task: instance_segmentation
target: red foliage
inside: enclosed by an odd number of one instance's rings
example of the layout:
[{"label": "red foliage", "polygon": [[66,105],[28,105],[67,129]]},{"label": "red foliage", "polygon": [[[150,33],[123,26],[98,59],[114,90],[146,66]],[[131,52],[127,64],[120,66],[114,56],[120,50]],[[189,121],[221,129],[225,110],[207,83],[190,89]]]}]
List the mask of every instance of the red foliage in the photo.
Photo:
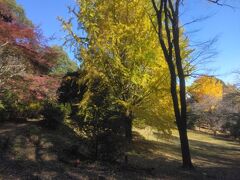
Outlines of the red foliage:
[{"label": "red foliage", "polygon": [[7,42],[11,44],[15,44],[26,45],[30,44],[30,40],[34,38],[35,34],[33,29],[28,27],[25,27],[15,23],[7,23],[3,21],[0,21],[0,41],[3,42]]},{"label": "red foliage", "polygon": [[44,47],[38,47],[38,49],[34,49],[30,46],[22,45],[17,44],[19,45],[14,45],[19,49],[21,49],[23,55],[27,57],[28,57],[30,61],[31,61],[36,65],[42,67],[47,71],[55,65],[55,60],[58,55],[58,53],[51,48],[46,46]]},{"label": "red foliage", "polygon": [[52,49],[46,46],[41,43],[41,36],[37,29],[31,26],[24,24],[17,19],[11,11],[5,4],[1,3],[0,4],[0,47],[4,45],[8,45],[15,46],[19,49],[21,49],[24,55],[27,56],[31,57],[30,59],[36,63],[37,65],[42,66],[46,68],[51,68],[54,64],[54,62],[50,62],[58,55]]},{"label": "red foliage", "polygon": [[61,83],[61,79],[60,77],[44,75],[39,75],[41,76],[35,75],[24,75],[26,76],[19,77],[16,79],[9,80],[8,85],[8,89],[10,89],[13,93],[17,95],[18,99],[24,102],[39,101],[47,99],[51,100],[55,100],[57,99],[56,92]]},{"label": "red foliage", "polygon": [[16,44],[25,45],[30,44],[36,37],[34,30],[34,28],[30,27],[27,25],[23,24],[17,20],[17,19],[6,5],[2,3],[0,3],[0,42],[4,42],[3,43],[7,42],[12,44]]},{"label": "red foliage", "polygon": [[30,96],[30,97],[34,97],[37,100],[50,99],[55,100],[56,98],[56,91],[60,85],[61,79],[58,77],[46,76],[48,75],[42,76],[44,75],[40,76],[30,75],[31,76],[26,76],[22,79],[27,83],[28,83],[28,92]]},{"label": "red foliage", "polygon": [[56,91],[60,83],[60,78],[46,75],[49,69],[54,66],[55,62],[54,61],[58,55],[56,51],[42,43],[42,39],[41,35],[36,28],[27,24],[22,23],[14,14],[9,7],[4,4],[5,3],[0,3],[0,49],[4,47],[13,47],[17,49],[21,55],[22,55],[34,65],[34,66],[42,70],[40,72],[44,75],[32,75],[27,74],[23,76],[19,77],[15,77],[14,79],[9,79],[6,85],[8,90],[9,88],[18,95],[20,100],[28,101],[33,100],[42,100],[48,98],[52,99],[56,99]]}]

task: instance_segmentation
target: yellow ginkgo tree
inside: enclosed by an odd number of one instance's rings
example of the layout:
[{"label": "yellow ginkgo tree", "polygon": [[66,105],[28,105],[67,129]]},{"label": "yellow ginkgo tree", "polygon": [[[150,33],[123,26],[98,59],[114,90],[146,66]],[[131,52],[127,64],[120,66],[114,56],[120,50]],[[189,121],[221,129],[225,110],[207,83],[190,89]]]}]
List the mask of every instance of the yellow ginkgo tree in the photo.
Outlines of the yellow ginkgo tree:
[{"label": "yellow ginkgo tree", "polygon": [[82,31],[83,36],[80,35],[79,31],[74,31],[73,22],[62,20],[63,25],[73,43],[77,49],[77,53],[82,61],[82,68],[89,69],[93,68],[106,77],[113,89],[113,95],[117,104],[122,106],[125,112],[124,120],[126,129],[125,135],[130,142],[132,138],[132,123],[134,119],[141,119],[147,124],[165,133],[171,133],[170,129],[174,126],[174,116],[170,92],[170,84],[168,67],[164,59],[163,53],[158,43],[158,37],[151,18],[152,10],[151,2],[143,0],[77,0],[79,11],[72,11],[76,18],[78,25]]}]

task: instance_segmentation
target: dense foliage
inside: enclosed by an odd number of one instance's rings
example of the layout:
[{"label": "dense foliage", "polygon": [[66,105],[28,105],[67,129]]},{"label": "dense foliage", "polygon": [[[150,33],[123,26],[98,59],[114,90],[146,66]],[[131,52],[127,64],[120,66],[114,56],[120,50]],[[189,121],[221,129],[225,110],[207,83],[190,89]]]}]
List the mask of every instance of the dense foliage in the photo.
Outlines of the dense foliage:
[{"label": "dense foliage", "polygon": [[[168,80],[169,76],[167,66],[163,59],[163,55],[158,45],[158,40],[147,10],[152,5],[142,0],[132,1],[111,1],[107,0],[101,1],[90,1],[82,0],[77,3],[80,8],[79,12],[73,12],[76,16],[77,22],[82,29],[87,33],[87,37],[80,37],[72,30],[73,22],[62,20],[63,26],[69,34],[70,43],[74,44],[77,49],[77,54],[81,54],[82,66],[87,69],[92,68],[97,69],[98,72],[103,74],[112,88],[115,101],[119,106],[122,106],[125,112],[126,135],[130,140],[132,137],[132,122],[137,119],[169,135],[170,130],[173,126],[173,110],[169,91],[170,85]],[[170,107],[167,111],[162,108],[166,105]]]},{"label": "dense foliage", "polygon": [[[25,15],[23,8],[17,4],[15,0],[1,0],[0,3],[0,89],[1,111],[1,120],[5,120],[9,119],[13,120],[39,117],[43,102],[46,100],[56,101],[56,91],[60,83],[61,76],[62,76],[68,71],[76,70],[76,64],[73,63],[62,49],[58,47],[50,47],[45,44],[42,36],[38,29],[37,29]],[[38,104],[33,108],[33,104]]]},{"label": "dense foliage", "polygon": [[72,120],[75,124],[75,129],[78,129],[78,133],[83,137],[90,141],[89,146],[89,150],[92,155],[93,159],[109,160],[113,160],[119,156],[122,153],[120,144],[123,142],[123,134],[124,130],[123,125],[124,115],[121,111],[121,107],[115,103],[113,94],[113,90],[107,81],[103,74],[99,73],[96,69],[92,68],[85,70],[80,70],[75,73],[71,73],[65,76],[61,86],[59,89],[59,101],[66,104],[69,103],[72,110],[70,116]]}]

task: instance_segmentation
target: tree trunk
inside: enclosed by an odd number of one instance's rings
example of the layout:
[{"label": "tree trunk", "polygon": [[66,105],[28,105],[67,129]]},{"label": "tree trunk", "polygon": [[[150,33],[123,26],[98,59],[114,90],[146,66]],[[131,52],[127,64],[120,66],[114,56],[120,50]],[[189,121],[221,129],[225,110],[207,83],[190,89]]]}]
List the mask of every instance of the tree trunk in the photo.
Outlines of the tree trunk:
[{"label": "tree trunk", "polygon": [[[187,132],[187,113],[186,108],[187,110],[186,97],[186,88],[184,71],[182,59],[181,55],[180,40],[179,15],[179,5],[181,2],[181,0],[171,1],[173,0],[164,0],[158,1],[159,5],[155,0],[152,0],[153,7],[156,13],[158,26],[158,35],[160,44],[166,61],[169,69],[171,81],[171,93],[174,109],[175,116],[180,138],[183,166],[185,168],[192,169],[193,167],[191,160],[190,150],[188,141]],[[180,90],[178,91],[177,84],[179,79],[179,86]],[[164,34],[166,35],[164,40]]]},{"label": "tree trunk", "polygon": [[[177,66],[179,65],[179,71],[180,91],[180,95],[181,113],[181,118],[178,120],[179,119],[175,119],[179,122],[178,125],[180,127],[178,127],[181,145],[182,157],[182,163],[183,161],[182,167],[188,169],[193,169],[193,166],[191,161],[191,157],[189,143],[187,133],[187,111],[186,94],[186,90],[185,79],[182,64],[179,64]],[[179,57],[180,58],[179,60],[181,63],[181,58]]]},{"label": "tree trunk", "polygon": [[132,134],[132,121],[133,117],[132,116],[132,112],[128,110],[126,111],[125,120],[125,137],[128,142],[131,142],[132,140],[133,135]]},{"label": "tree trunk", "polygon": [[[193,164],[192,166],[190,151],[188,138],[187,134],[187,130],[186,127],[183,126],[182,123],[179,123],[178,128],[180,140],[182,156],[182,167],[188,169],[193,169]],[[182,122],[185,120],[178,120],[178,122]]]},{"label": "tree trunk", "polygon": [[[179,107],[177,92],[177,87],[176,78],[175,72],[171,70],[171,93],[174,107],[174,111],[177,125],[179,134],[181,147],[182,157],[182,167],[188,169],[193,169],[193,164],[192,166],[190,151],[187,133],[187,124],[186,99],[182,99],[186,97],[182,94],[181,96],[181,93],[187,93],[183,91],[185,90],[184,82],[183,84],[180,84],[180,96],[181,106]],[[184,87],[182,88],[181,86],[183,85]]]}]

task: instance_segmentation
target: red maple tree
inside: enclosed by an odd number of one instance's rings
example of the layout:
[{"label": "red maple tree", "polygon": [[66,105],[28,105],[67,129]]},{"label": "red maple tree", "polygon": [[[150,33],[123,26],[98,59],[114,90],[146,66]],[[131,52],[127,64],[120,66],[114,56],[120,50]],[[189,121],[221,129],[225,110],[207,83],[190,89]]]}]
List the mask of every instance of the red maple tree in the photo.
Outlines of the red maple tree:
[{"label": "red maple tree", "polygon": [[[49,71],[55,64],[55,60],[58,54],[50,47],[42,43],[42,37],[37,28],[32,25],[26,24],[23,23],[6,4],[0,2],[0,56],[2,56],[0,62],[0,79],[3,81],[0,81],[0,90],[4,88],[10,89],[18,95],[20,99],[25,100],[35,99],[36,100],[41,100],[45,98],[54,98],[56,90],[61,79],[47,75]],[[24,66],[24,73],[22,69],[20,74],[15,71],[26,62],[20,60],[25,59],[32,66]],[[17,61],[16,62],[21,64],[16,64],[10,63],[13,56],[24,57]],[[11,58],[3,58],[3,53],[8,53],[7,56]],[[13,51],[9,51],[10,48]]]}]

